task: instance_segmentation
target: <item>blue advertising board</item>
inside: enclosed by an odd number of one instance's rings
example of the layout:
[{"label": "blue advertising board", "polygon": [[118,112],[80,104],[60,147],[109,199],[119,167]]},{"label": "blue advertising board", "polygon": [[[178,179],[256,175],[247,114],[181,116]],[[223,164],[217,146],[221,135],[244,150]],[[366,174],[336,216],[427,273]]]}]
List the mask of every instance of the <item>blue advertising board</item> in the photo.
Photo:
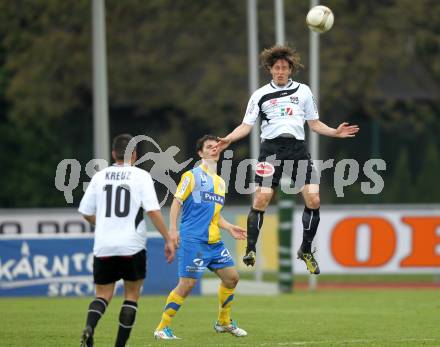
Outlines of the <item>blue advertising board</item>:
[{"label": "blue advertising board", "polygon": [[[0,296],[94,296],[93,271],[93,236],[71,235],[53,235],[49,237],[44,235],[23,235],[23,237],[16,236],[12,237],[0,237]],[[143,294],[167,294],[178,283],[177,270],[177,259],[170,264],[165,261],[163,238],[151,237],[147,243],[147,276],[143,288]],[[118,282],[116,288],[116,294],[121,294],[123,287],[122,282]],[[193,290],[193,294],[200,294],[200,284]]]}]

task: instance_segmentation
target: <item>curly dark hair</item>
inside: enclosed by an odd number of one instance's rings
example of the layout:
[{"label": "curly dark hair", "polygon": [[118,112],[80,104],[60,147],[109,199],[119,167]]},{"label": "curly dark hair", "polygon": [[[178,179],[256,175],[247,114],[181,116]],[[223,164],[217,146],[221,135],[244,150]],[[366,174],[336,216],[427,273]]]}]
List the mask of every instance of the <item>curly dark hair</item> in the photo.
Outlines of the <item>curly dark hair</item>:
[{"label": "curly dark hair", "polygon": [[287,45],[276,45],[272,47],[263,50],[260,55],[260,59],[263,67],[269,71],[272,67],[279,59],[283,59],[288,62],[293,74],[294,74],[300,69],[305,67],[300,63],[300,56],[296,49]]}]

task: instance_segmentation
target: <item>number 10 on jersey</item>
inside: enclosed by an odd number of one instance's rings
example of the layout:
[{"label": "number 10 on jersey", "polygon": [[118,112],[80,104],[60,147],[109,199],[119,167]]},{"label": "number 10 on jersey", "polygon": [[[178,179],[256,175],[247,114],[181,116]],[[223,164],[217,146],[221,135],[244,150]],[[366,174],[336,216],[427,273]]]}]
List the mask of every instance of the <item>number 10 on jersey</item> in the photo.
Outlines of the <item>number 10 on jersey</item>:
[{"label": "number 10 on jersey", "polygon": [[[115,194],[115,199],[113,199],[113,185],[109,184],[104,186],[104,190],[106,193],[106,208],[105,217],[112,217],[112,205],[114,205],[114,215],[117,217],[124,217],[128,216],[130,208],[130,190],[125,186],[120,185],[116,187]],[[121,204],[121,200],[123,200],[122,207]]]}]

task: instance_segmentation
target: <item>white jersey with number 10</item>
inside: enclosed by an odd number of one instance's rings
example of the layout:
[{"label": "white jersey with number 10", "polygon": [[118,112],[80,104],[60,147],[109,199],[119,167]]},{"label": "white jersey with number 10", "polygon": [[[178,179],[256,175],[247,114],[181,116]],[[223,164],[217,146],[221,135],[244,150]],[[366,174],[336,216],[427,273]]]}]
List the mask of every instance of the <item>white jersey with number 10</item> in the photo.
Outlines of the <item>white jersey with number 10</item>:
[{"label": "white jersey with number 10", "polygon": [[100,171],[94,175],[80,203],[79,212],[85,215],[96,215],[96,220],[94,250],[94,255],[98,257],[128,255],[133,255],[146,247],[146,227],[142,211],[152,211],[160,209],[152,179],[149,173],[141,169],[127,165],[114,165]]}]

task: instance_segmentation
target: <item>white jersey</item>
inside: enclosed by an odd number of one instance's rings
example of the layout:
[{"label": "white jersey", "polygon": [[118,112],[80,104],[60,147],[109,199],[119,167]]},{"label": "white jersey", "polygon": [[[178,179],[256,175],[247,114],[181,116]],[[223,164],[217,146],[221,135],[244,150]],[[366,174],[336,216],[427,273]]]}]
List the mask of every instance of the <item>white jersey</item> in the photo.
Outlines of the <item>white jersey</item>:
[{"label": "white jersey", "polygon": [[133,255],[146,247],[146,228],[143,211],[160,210],[152,179],[149,173],[141,169],[126,164],[124,165],[114,165],[97,172],[93,177],[80,203],[79,212],[84,215],[96,215],[95,239],[93,254],[98,257],[125,255]]},{"label": "white jersey", "polygon": [[305,140],[304,127],[305,120],[314,120],[319,119],[318,111],[311,90],[307,85],[299,83],[290,79],[285,87],[278,87],[273,81],[255,91],[249,101],[243,123],[251,125],[254,125],[258,117],[261,116],[261,139],[272,139],[284,134],[288,134],[293,135],[297,140]]}]

